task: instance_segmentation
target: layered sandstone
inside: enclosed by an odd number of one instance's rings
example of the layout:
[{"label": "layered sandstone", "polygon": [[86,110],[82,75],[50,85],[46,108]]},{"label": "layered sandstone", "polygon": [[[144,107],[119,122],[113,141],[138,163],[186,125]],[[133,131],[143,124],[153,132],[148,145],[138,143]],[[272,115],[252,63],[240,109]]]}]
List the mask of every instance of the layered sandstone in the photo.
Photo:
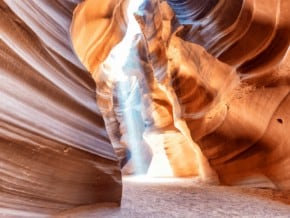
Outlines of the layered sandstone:
[{"label": "layered sandstone", "polygon": [[120,203],[121,195],[121,176],[118,162],[105,130],[103,121],[95,102],[95,84],[78,60],[73,51],[70,43],[69,26],[71,21],[72,11],[76,4],[68,1],[9,1],[0,1],[0,75],[1,79],[0,94],[0,206],[1,212],[18,210],[31,212],[30,217],[35,213],[51,213],[80,205],[102,202],[111,202]]},{"label": "layered sandstone", "polygon": [[140,1],[119,0],[101,1],[91,0],[81,1],[75,0],[36,1],[5,0],[0,2],[0,70],[1,74],[0,101],[0,206],[2,211],[32,211],[36,217],[42,213],[51,213],[80,205],[102,202],[121,203],[121,181],[120,164],[126,173],[147,173],[153,176],[200,176],[206,181],[231,185],[243,184],[284,189],[290,189],[290,142],[288,138],[290,97],[289,92],[289,54],[290,26],[288,15],[290,4],[289,0],[238,0],[234,1],[224,0],[170,0],[166,1],[152,0]]},{"label": "layered sandstone", "polygon": [[[210,178],[229,185],[248,183],[254,185],[289,189],[289,164],[288,115],[287,110],[289,106],[289,31],[290,25],[286,15],[290,5],[287,0],[273,1],[229,1],[223,0],[193,1],[189,0],[179,1],[160,1],[156,0],[142,1],[136,11],[129,11],[131,2],[118,0],[108,2],[99,7],[91,0],[87,0],[79,5],[75,12],[72,27],[72,38],[75,50],[82,62],[93,75],[97,85],[97,101],[99,106],[112,109],[103,111],[107,130],[113,133],[111,138],[121,160],[126,158],[126,150],[132,147],[130,141],[122,140],[131,132],[126,129],[125,106],[121,108],[115,87],[124,80],[129,84],[126,91],[128,96],[137,94],[133,84],[138,84],[139,88],[138,110],[144,127],[140,132],[143,137],[139,141],[139,147],[144,147],[144,140],[151,148],[153,155],[150,169],[163,165],[160,175],[164,177],[164,166],[168,169],[167,176],[181,176],[200,175],[205,179]],[[130,20],[133,14],[141,31],[133,33],[131,44],[123,45],[130,32]],[[127,49],[127,58],[121,65],[118,61],[123,60]],[[157,157],[164,162],[158,164]],[[125,74],[126,79],[120,77]]]}]

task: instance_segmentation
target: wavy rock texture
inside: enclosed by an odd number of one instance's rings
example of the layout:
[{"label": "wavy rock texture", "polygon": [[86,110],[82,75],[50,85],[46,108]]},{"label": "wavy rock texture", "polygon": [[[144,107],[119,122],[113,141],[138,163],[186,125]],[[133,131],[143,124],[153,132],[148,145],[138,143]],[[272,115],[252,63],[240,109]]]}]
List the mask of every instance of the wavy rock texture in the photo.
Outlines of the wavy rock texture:
[{"label": "wavy rock texture", "polygon": [[120,203],[121,195],[121,176],[118,162],[105,130],[103,121],[95,102],[95,85],[89,74],[84,70],[71,48],[69,30],[72,15],[72,11],[76,5],[76,1],[53,1],[47,0],[41,1],[27,0],[29,1],[8,0],[0,2],[0,75],[1,79],[0,96],[0,207],[2,212],[6,211],[17,214],[17,210],[28,211],[30,216],[34,215],[38,216],[42,213],[51,213],[80,205],[102,202],[111,202]]},{"label": "wavy rock texture", "polygon": [[[207,12],[205,16],[195,20],[189,16],[186,20],[179,19],[180,23],[191,24],[180,32],[180,37],[184,40],[202,45],[207,51],[223,62],[234,68],[239,78],[239,84],[232,89],[231,93],[227,95],[222,92],[220,96],[226,99],[227,110],[222,122],[210,131],[204,131],[203,128],[208,128],[206,124],[206,117],[198,120],[188,119],[187,122],[193,138],[199,145],[211,164],[217,171],[221,182],[228,184],[269,181],[276,187],[289,189],[289,155],[290,149],[287,135],[289,118],[287,110],[289,106],[289,39],[290,24],[287,18],[286,14],[290,7],[289,1],[244,1],[219,1],[213,9]],[[210,116],[211,120],[217,116]],[[203,127],[197,129],[193,126]]]},{"label": "wavy rock texture", "polygon": [[[138,22],[141,31],[131,34],[131,44],[123,45],[130,27],[129,1],[115,0],[97,7],[94,1],[88,0],[78,6],[75,12],[72,25],[72,40],[77,54],[82,62],[93,75],[97,88],[97,100],[102,112],[112,142],[120,159],[126,159],[126,149],[130,149],[130,141],[122,140],[131,133],[126,128],[126,106],[120,106],[117,87],[123,80],[121,76],[125,73],[127,86],[125,90],[128,96],[138,94],[139,98],[135,104],[136,113],[140,114],[143,128],[139,131],[141,136],[135,144],[143,145],[143,140],[150,146],[153,153],[151,168],[162,166],[163,172],[155,172],[155,175],[164,175],[164,165],[170,168],[165,174],[175,176],[200,175],[205,178],[214,178],[216,173],[220,183],[230,185],[243,184],[290,189],[289,163],[290,159],[290,143],[287,136],[289,129],[289,32],[290,26],[287,13],[290,9],[290,2],[286,0],[269,1],[255,0],[240,0],[236,1],[218,0],[197,1],[189,0],[178,1],[174,0],[163,1],[153,0],[144,1],[136,12],[135,18]],[[129,51],[128,59],[121,64],[117,62],[124,58],[125,50]],[[138,83],[139,91],[135,88]]]}]

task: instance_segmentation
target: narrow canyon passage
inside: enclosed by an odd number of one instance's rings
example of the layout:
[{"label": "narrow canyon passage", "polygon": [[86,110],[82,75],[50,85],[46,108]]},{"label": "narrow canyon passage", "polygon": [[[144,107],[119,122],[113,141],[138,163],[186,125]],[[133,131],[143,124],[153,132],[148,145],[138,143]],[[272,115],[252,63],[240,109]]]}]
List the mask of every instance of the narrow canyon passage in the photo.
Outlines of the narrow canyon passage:
[{"label": "narrow canyon passage", "polygon": [[95,218],[104,217],[263,217],[290,217],[290,35],[290,0],[21,0],[0,0],[0,217],[28,218],[55,217]]}]

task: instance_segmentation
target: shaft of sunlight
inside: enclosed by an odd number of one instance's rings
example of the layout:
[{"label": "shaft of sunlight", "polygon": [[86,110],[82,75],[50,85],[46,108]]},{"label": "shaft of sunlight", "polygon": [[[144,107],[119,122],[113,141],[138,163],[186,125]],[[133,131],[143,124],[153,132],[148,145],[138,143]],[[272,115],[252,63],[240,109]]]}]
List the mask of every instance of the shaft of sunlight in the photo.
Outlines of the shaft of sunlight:
[{"label": "shaft of sunlight", "polygon": [[[122,114],[124,125],[125,123],[126,135],[125,140],[128,145],[131,152],[131,159],[134,166],[134,174],[143,174],[145,166],[143,161],[140,141],[142,141],[142,129],[144,125],[140,113],[140,104],[141,100],[140,93],[140,86],[137,77],[133,75],[129,72],[125,72],[123,69],[128,65],[130,65],[134,58],[130,56],[130,49],[133,45],[134,40],[138,34],[141,34],[141,30],[134,16],[134,13],[138,13],[138,9],[145,0],[130,0],[127,10],[128,24],[126,34],[120,43],[113,48],[107,60],[103,63],[104,69],[107,69],[106,73],[110,80],[115,82],[118,101],[119,103],[118,112]],[[131,69],[129,66],[125,69]]]}]

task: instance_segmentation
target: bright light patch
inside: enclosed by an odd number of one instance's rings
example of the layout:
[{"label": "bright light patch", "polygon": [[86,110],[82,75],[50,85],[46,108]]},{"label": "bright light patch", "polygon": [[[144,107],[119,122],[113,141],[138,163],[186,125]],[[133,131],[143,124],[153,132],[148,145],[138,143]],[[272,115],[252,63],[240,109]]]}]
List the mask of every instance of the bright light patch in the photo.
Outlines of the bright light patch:
[{"label": "bright light patch", "polygon": [[173,172],[163,146],[164,142],[163,134],[157,133],[152,133],[148,134],[144,134],[144,138],[146,141],[150,146],[154,155],[153,156],[148,170],[147,175],[153,177],[161,177],[165,178],[173,177]]},{"label": "bright light patch", "polygon": [[[144,183],[149,184],[147,183],[159,184],[157,183],[170,184],[183,183],[188,182],[193,183],[193,181],[194,181],[192,177],[184,178],[179,178],[167,177],[169,178],[164,177],[160,178],[152,177],[145,175],[142,175],[138,176],[127,176],[123,177],[123,180],[127,182],[138,183]],[[196,178],[194,179],[198,181],[198,179]]]},{"label": "bright light patch", "polygon": [[[143,0],[130,0],[127,11],[128,21],[128,27],[125,36],[119,44],[113,48],[109,56],[102,65],[103,72],[106,73],[110,80],[115,82],[118,101],[117,111],[122,115],[126,130],[125,141],[127,142],[131,152],[131,158],[134,165],[134,170],[135,174],[139,174],[144,173],[144,163],[142,159],[143,155],[140,149],[140,141],[142,141],[142,134],[144,125],[140,115],[140,104],[141,100],[140,95],[140,86],[137,77],[123,70],[127,64],[130,65],[130,61],[135,59],[132,56],[130,59],[130,49],[133,45],[136,35],[141,33],[141,30],[134,16],[138,11],[139,6],[143,3]],[[129,65],[126,69],[130,69]]]},{"label": "bright light patch", "polygon": [[111,52],[110,55],[103,64],[103,65],[110,66],[110,70],[105,72],[114,80],[125,80],[129,78],[126,76],[126,72],[123,72],[122,68],[125,66],[128,59],[130,55],[130,49],[132,46],[132,42],[133,42],[136,35],[141,33],[141,29],[140,29],[139,25],[134,16],[134,13],[137,13],[138,11],[139,6],[145,1],[143,0],[131,0],[129,3],[127,10],[128,21],[128,25],[126,33],[124,37],[119,44],[114,47]]}]

